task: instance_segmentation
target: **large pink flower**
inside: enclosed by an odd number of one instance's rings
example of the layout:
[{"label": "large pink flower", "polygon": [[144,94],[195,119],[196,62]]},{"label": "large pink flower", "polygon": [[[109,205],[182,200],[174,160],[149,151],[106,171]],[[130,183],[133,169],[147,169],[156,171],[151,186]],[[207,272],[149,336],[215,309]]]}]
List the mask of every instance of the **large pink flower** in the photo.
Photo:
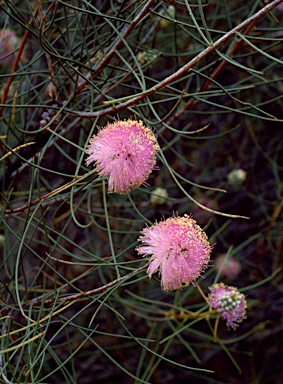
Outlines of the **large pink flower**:
[{"label": "large pink flower", "polygon": [[151,130],[144,126],[142,122],[129,119],[124,121],[117,121],[107,125],[104,129],[100,129],[97,135],[92,137],[87,150],[89,156],[86,162],[87,165],[95,161],[95,167],[100,176],[109,179],[108,192],[126,193],[130,192],[133,188],[138,187],[145,182],[154,168],[156,161],[156,154],[159,148],[155,137]]},{"label": "large pink flower", "polygon": [[165,290],[173,290],[181,288],[183,284],[187,285],[195,280],[205,269],[209,261],[212,248],[205,233],[190,216],[185,215],[182,217],[173,217],[155,224],[151,227],[148,227],[143,230],[139,240],[143,244],[137,247],[137,252],[145,256],[151,255],[150,260],[151,262],[148,268],[147,272],[150,277],[159,269],[161,277],[161,287]]},{"label": "large pink flower", "polygon": [[208,297],[207,301],[209,305],[219,313],[226,322],[227,326],[235,329],[238,325],[237,323],[242,321],[246,316],[246,309],[247,305],[244,294],[241,294],[236,287],[228,286],[223,283],[213,285],[209,288],[211,292]]}]

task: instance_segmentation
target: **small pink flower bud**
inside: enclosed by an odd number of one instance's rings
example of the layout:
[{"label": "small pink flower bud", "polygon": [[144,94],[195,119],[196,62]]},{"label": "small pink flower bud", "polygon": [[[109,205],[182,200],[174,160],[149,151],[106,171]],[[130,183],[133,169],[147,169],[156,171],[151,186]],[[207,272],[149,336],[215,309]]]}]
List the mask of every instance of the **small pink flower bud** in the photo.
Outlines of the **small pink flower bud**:
[{"label": "small pink flower bud", "polygon": [[279,11],[277,12],[282,13],[283,11],[283,3],[281,3],[275,7],[276,11]]},{"label": "small pink flower bud", "polygon": [[0,65],[7,66],[12,64],[15,57],[15,53],[14,51],[18,48],[19,44],[19,39],[14,31],[10,29],[3,29],[1,30],[0,31]]},{"label": "small pink flower bud", "polygon": [[238,260],[231,256],[227,256],[224,254],[217,257],[214,263],[216,271],[220,271],[220,275],[222,278],[235,279],[237,278],[241,270],[241,266]]}]

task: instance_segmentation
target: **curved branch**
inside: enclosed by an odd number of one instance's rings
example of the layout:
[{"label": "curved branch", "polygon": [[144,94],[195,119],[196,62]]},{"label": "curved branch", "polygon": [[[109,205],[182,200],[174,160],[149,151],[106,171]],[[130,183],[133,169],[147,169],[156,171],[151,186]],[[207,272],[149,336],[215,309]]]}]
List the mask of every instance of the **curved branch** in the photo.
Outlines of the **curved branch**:
[{"label": "curved branch", "polygon": [[[154,2],[154,0],[148,0],[144,7],[142,9],[137,15],[131,23],[121,34],[121,38],[116,42],[94,70],[89,73],[86,77],[88,78],[92,78],[96,76],[102,71],[105,66],[110,60],[115,53],[120,47],[122,44],[124,39],[126,39],[131,32],[136,26],[146,15],[149,11]],[[85,81],[76,89],[76,94],[80,93],[82,90],[88,83],[89,82]]]},{"label": "curved branch", "polygon": [[[176,72],[141,94],[117,105],[105,109],[101,111],[93,112],[87,112],[73,111],[65,108],[65,112],[84,118],[91,118],[103,116],[116,113],[138,103],[140,101],[182,77],[192,68],[212,52],[216,50],[237,34],[238,32],[252,24],[253,25],[262,17],[269,12],[275,7],[280,4],[283,0],[275,0],[268,4],[252,16],[238,25],[216,41],[210,45]],[[115,46],[116,49],[122,44],[120,40]],[[152,1],[147,3],[147,7],[152,2]],[[113,47],[110,53],[115,48]]]}]

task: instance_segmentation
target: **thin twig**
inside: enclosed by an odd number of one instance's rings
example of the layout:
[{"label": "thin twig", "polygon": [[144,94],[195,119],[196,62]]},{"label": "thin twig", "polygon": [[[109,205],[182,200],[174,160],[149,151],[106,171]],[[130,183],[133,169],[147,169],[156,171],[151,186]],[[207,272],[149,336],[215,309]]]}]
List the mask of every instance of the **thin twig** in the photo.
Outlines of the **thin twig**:
[{"label": "thin twig", "polygon": [[[85,118],[91,118],[104,116],[110,114],[114,114],[131,106],[136,104],[140,101],[184,76],[188,71],[212,52],[216,50],[237,34],[236,33],[256,22],[267,13],[271,11],[274,7],[280,4],[283,0],[274,0],[272,3],[268,4],[249,18],[238,25],[216,41],[210,45],[190,61],[173,74],[169,76],[154,86],[135,97],[135,96],[129,100],[105,109],[101,111],[91,112],[87,112],[75,111],[67,109],[65,111],[71,114]],[[119,40],[109,53],[114,54],[114,48],[117,49],[122,44],[122,40]],[[105,65],[106,56],[93,75],[96,75],[102,63]],[[124,32],[123,37],[129,35]],[[147,5],[151,5],[152,2],[148,2]]]},{"label": "thin twig", "polygon": [[[5,104],[6,102],[10,87],[14,77],[13,75],[17,68],[23,52],[29,36],[30,32],[28,29],[26,29],[20,47],[18,51],[12,67],[10,75],[8,79],[5,87],[3,91],[2,99],[1,100],[1,104]],[[30,20],[29,23],[30,28],[33,25],[35,17],[38,15],[39,10],[39,6],[37,5],[34,12],[33,16]],[[2,106],[2,108],[0,108],[0,116],[1,118],[5,107],[5,106]]]},{"label": "thin twig", "polygon": [[31,207],[40,203],[42,203],[47,200],[72,187],[81,181],[87,178],[96,172],[96,170],[94,169],[90,171],[83,175],[74,177],[71,181],[63,185],[48,193],[41,198],[35,200],[20,207],[13,209],[9,209],[5,210],[5,214],[13,214],[17,213],[22,212]]},{"label": "thin twig", "polygon": [[[120,47],[123,43],[124,39],[126,39],[131,32],[136,26],[144,17],[149,11],[150,7],[154,4],[154,0],[148,0],[145,5],[126,29],[121,33],[121,37],[112,47],[97,66],[93,71],[89,72],[86,76],[88,79],[96,77],[102,70],[107,64],[115,53]],[[86,81],[76,88],[76,94],[80,93],[84,87],[88,84],[88,81]]]},{"label": "thin twig", "polygon": [[[220,74],[227,63],[227,60],[223,60],[213,72],[210,76],[201,87],[199,91],[201,93],[207,91],[213,79],[214,79]],[[182,108],[175,113],[170,119],[168,123],[169,125],[174,121],[182,116],[186,110],[187,110],[193,105],[195,100],[194,98],[190,98],[188,102],[184,104]],[[241,39],[237,39],[235,43],[231,50],[229,52],[227,56],[232,57],[238,50],[241,46],[243,42],[243,40]],[[249,35],[250,33],[254,28],[256,24],[257,20],[253,20],[253,21],[248,27],[244,33],[245,36]]]},{"label": "thin twig", "polygon": [[148,267],[148,263],[146,263],[146,264],[139,268],[131,272],[124,276],[118,278],[107,284],[97,288],[90,290],[86,292],[81,292],[77,294],[61,297],[54,299],[49,299],[45,300],[42,297],[33,299],[26,303],[24,305],[25,308],[32,306],[36,306],[41,305],[48,306],[53,305],[54,301],[59,302],[67,302],[76,301],[82,298],[87,297],[101,293],[113,287],[122,281],[125,281],[134,276]]}]

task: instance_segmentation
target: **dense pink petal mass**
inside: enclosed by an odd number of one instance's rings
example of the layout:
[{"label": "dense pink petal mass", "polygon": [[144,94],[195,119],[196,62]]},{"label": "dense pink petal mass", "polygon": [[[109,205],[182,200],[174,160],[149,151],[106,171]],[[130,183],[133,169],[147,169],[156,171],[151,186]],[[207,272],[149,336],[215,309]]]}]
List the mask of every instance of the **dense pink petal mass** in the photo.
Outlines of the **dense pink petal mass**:
[{"label": "dense pink petal mass", "polygon": [[150,255],[150,262],[147,272],[150,277],[159,270],[161,277],[161,285],[163,290],[173,290],[181,288],[183,284],[187,285],[195,280],[205,269],[209,261],[212,248],[205,233],[190,216],[185,215],[182,217],[173,217],[155,224],[151,227],[148,227],[143,230],[139,240],[142,244],[137,248],[137,252],[143,256]]},{"label": "dense pink petal mass", "polygon": [[143,185],[154,168],[156,161],[156,154],[159,148],[155,137],[151,130],[144,126],[142,122],[129,119],[124,121],[117,121],[108,125],[99,131],[97,135],[93,136],[87,150],[89,156],[86,162],[88,166],[91,162],[95,162],[95,167],[100,176],[107,178],[109,180],[108,187],[108,192],[115,192],[123,194],[129,192],[134,188]]},{"label": "dense pink petal mass", "polygon": [[244,294],[241,294],[236,287],[228,286],[223,283],[213,285],[209,288],[211,292],[208,297],[207,301],[209,305],[219,313],[226,322],[227,326],[235,329],[238,325],[237,323],[242,321],[246,316],[246,308],[247,306]]}]

